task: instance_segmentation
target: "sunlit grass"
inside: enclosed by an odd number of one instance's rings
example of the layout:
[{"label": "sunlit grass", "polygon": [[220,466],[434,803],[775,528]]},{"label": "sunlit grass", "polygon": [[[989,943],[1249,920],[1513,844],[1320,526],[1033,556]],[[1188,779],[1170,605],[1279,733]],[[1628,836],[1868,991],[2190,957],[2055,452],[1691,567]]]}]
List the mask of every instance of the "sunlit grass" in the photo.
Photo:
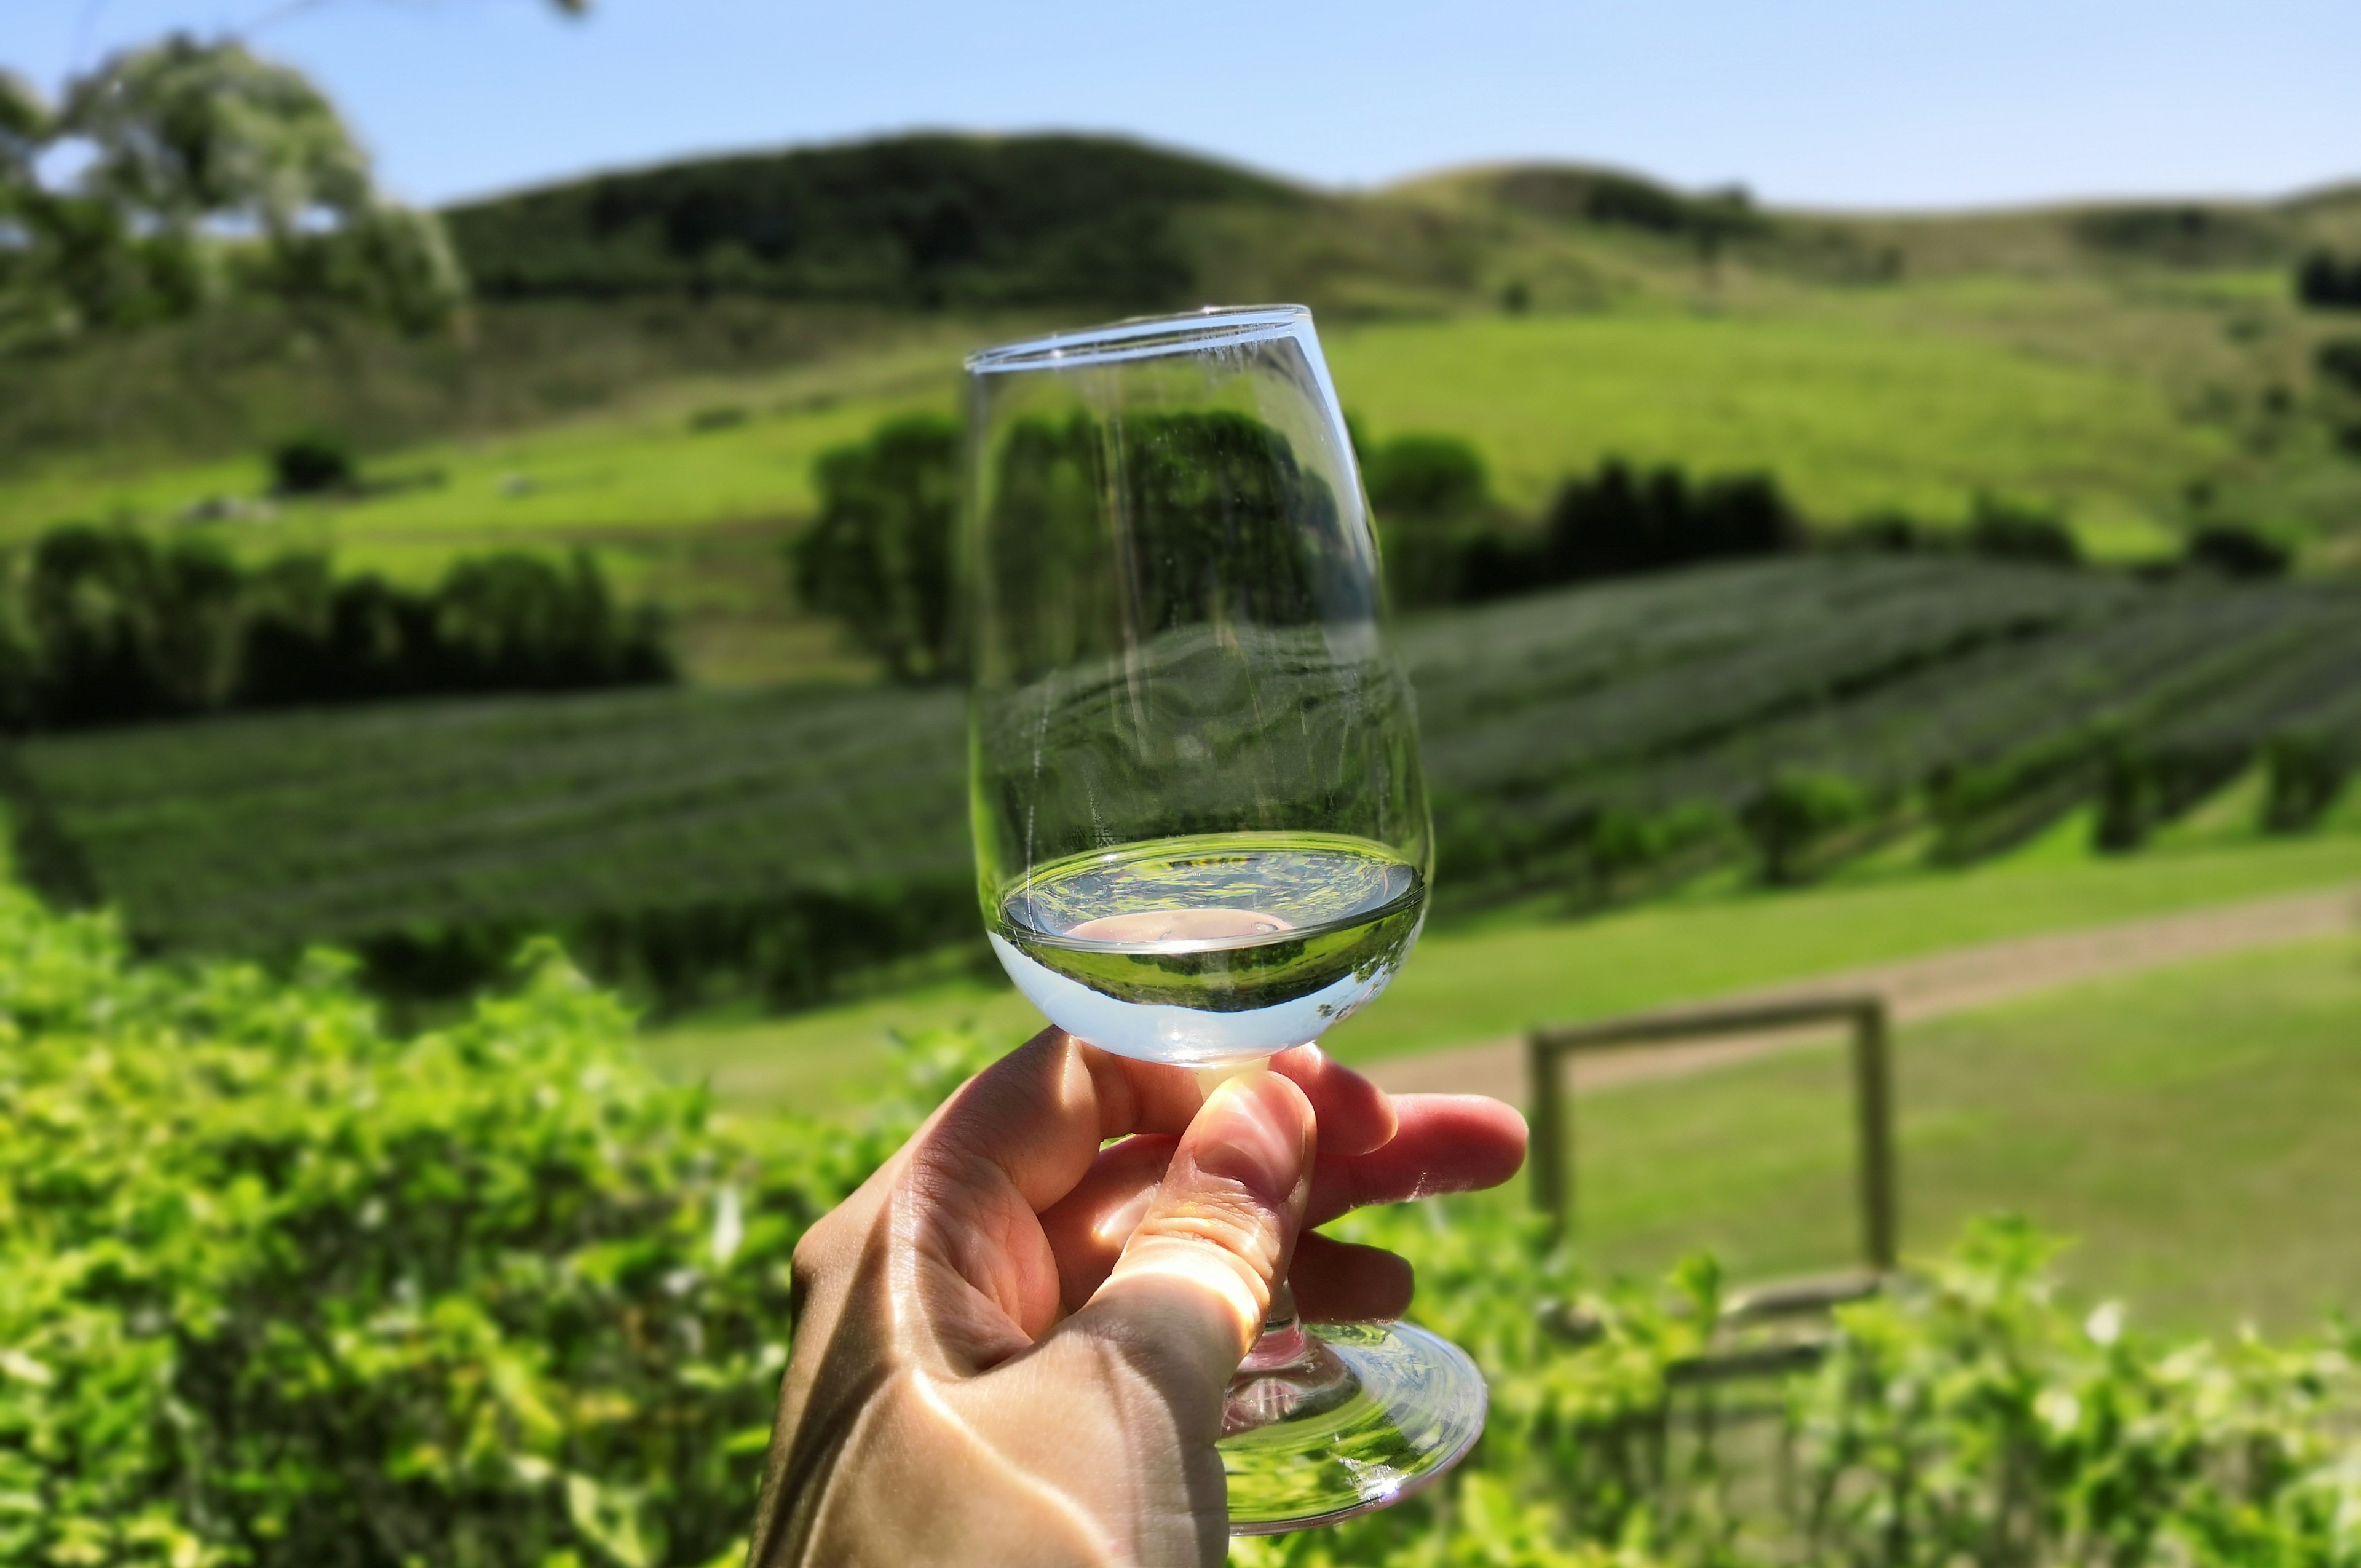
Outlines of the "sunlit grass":
[{"label": "sunlit grass", "polygon": [[[1535,919],[1428,933],[1386,996],[1324,1042],[1337,1056],[1358,1061],[1508,1036],[1536,1022],[1580,1019],[1719,994],[2009,937],[2085,927],[2361,880],[2361,833],[2347,831],[2301,840],[2257,841],[2247,835],[2117,860],[2090,854],[2086,823],[2070,822],[2011,857],[1979,868],[1775,894],[1729,887],[1589,919]],[[683,1025],[650,1037],[657,1061],[686,1076],[709,1078],[726,1102],[825,1108],[858,1101],[890,1071],[892,1033],[972,1024],[1012,1042],[1041,1025],[1039,1016],[1006,986],[980,980],[954,981],[781,1019]]]},{"label": "sunlit grass", "polygon": [[[2093,981],[2055,993],[1903,1028],[1894,1064],[1905,1254],[1939,1247],[1970,1215],[2008,1208],[2079,1239],[2063,1269],[2081,1291],[2124,1297],[2150,1321],[2215,1329],[2248,1317],[2282,1331],[2316,1321],[2330,1306],[2361,1304],[2361,1142],[2350,1135],[2361,1114],[2361,943],[2345,938],[2194,962],[2168,970]],[[1713,1249],[1740,1280],[1845,1267],[1860,1256],[1848,1078],[1838,1047],[1812,1047],[1693,1077],[1624,1084],[1579,1098],[1575,1110],[1580,1238],[1604,1267],[1647,1273],[1700,1246]]]}]

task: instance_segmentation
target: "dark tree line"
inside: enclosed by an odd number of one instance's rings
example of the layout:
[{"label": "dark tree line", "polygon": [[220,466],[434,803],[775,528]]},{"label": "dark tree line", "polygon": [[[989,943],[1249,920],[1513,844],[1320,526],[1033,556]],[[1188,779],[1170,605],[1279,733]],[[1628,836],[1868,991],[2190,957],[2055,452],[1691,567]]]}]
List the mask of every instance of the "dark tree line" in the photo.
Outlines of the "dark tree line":
[{"label": "dark tree line", "polygon": [[1308,201],[1301,192],[1250,173],[1122,141],[1064,135],[974,138],[930,133],[855,144],[704,160],[609,175],[457,207],[448,214],[453,236],[479,288],[489,296],[613,298],[657,294],[864,301],[919,308],[1085,301],[1122,309],[1190,299],[1201,268],[1175,219],[1196,203],[1237,202],[1291,208]]},{"label": "dark tree line", "polygon": [[1408,608],[1481,600],[1588,580],[1631,576],[1712,561],[1776,554],[1803,545],[1802,520],[1770,476],[1751,473],[1692,479],[1675,465],[1643,471],[1619,458],[1607,459],[1594,473],[1565,480],[1536,528],[1518,526],[1491,498],[1481,459],[1463,440],[1436,435],[1405,435],[1366,451],[1363,472],[1383,543],[1394,601]]},{"label": "dark tree line", "polygon": [[161,543],[133,531],[70,524],[47,532],[0,577],[0,722],[14,730],[68,729],[296,704],[333,704],[430,695],[581,688],[669,681],[675,672],[653,612],[620,608],[594,561],[580,552],[563,566],[538,556],[510,553],[456,562],[433,589],[410,588],[370,574],[337,578],[325,557],[291,554],[249,569],[211,541],[186,537]]},{"label": "dark tree line", "polygon": [[2361,309],[2361,258],[2346,260],[2325,249],[2309,255],[2299,267],[2296,276],[2296,290],[2300,302],[2307,305],[2322,308]]}]

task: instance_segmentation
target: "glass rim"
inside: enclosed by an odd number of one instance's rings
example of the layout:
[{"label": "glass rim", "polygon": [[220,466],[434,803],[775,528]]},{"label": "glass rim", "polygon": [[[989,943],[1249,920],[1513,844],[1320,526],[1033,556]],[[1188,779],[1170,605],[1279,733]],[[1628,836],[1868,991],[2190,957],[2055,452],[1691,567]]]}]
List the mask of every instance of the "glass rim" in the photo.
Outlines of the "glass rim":
[{"label": "glass rim", "polygon": [[965,357],[967,372],[979,375],[1036,370],[1059,370],[1170,355],[1201,352],[1209,347],[1265,341],[1290,336],[1311,324],[1312,313],[1306,305],[1285,303],[1245,306],[1207,306],[1190,312],[1129,318],[1094,327],[1059,331],[982,349]]}]

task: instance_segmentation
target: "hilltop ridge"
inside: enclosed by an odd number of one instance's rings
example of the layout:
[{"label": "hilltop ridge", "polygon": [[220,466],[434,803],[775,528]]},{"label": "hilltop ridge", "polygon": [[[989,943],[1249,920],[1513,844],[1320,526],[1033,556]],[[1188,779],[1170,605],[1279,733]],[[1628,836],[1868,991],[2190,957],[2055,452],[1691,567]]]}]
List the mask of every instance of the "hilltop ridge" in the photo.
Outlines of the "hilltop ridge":
[{"label": "hilltop ridge", "polygon": [[2267,201],[2104,201],[1940,214],[1846,214],[1759,205],[1740,187],[1690,192],[1635,171],[1580,163],[1509,162],[1436,171],[1363,192],[1325,192],[1186,151],[1118,138],[1073,135],[983,137],[927,133],[682,161],[577,179],[450,208],[445,215],[481,292],[493,299],[737,293],[777,299],[851,301],[928,310],[1060,304],[1150,309],[1209,297],[1281,293],[1336,308],[1389,313],[1491,294],[1523,273],[1630,274],[1697,257],[1819,281],[1866,282],[1970,270],[2068,271],[2143,265],[2200,269],[2283,265],[2323,243],[2361,243],[2361,184]]}]

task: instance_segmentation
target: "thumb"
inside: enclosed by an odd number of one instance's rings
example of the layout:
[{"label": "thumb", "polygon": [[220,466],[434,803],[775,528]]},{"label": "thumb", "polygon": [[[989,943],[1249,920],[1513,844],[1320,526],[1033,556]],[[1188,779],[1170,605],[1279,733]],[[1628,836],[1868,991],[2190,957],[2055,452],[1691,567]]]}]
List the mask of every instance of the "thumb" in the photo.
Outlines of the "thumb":
[{"label": "thumb", "polygon": [[1230,1079],[1218,1085],[1186,1129],[1157,1192],[1106,1280],[1066,1326],[1066,1332],[1117,1338],[1152,1351],[1180,1382],[1216,1399],[1260,1332],[1275,1280],[1282,1279],[1306,1206],[1316,1149],[1314,1111],[1300,1087],[1273,1072],[1258,1070]]}]

